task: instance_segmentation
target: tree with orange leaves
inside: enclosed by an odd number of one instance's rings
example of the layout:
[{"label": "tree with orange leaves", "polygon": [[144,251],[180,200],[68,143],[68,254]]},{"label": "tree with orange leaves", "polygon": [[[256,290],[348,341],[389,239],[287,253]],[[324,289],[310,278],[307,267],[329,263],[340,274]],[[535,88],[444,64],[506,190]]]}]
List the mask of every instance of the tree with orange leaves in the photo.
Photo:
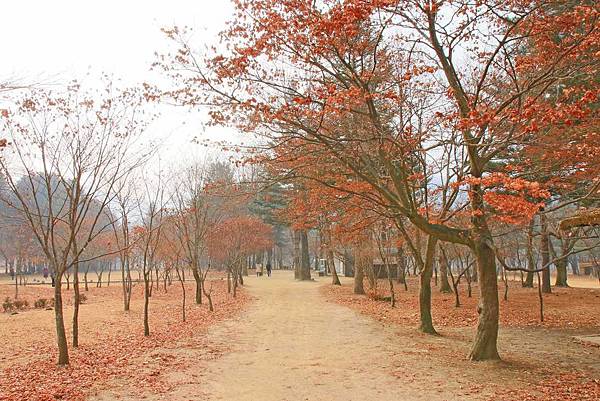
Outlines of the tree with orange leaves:
[{"label": "tree with orange leaves", "polygon": [[[188,105],[207,104],[213,106],[212,116],[215,122],[235,125],[244,130],[263,133],[277,145],[294,143],[298,147],[314,147],[343,170],[372,187],[368,197],[390,210],[397,222],[410,222],[432,238],[469,247],[475,256],[480,282],[479,324],[469,357],[474,360],[498,359],[497,344],[499,307],[497,294],[496,253],[489,221],[493,219],[530,219],[548,193],[539,184],[516,177],[508,169],[497,170],[497,162],[508,150],[540,137],[541,127],[550,120],[555,126],[573,118],[562,105],[543,101],[548,89],[567,76],[588,76],[597,70],[598,10],[588,2],[556,12],[550,0],[455,2],[404,0],[358,0],[314,3],[291,0],[241,0],[236,2],[237,16],[223,36],[228,50],[200,64],[178,29],[165,32],[181,45],[175,63],[164,65],[182,85],[166,94]],[[428,193],[435,193],[436,182],[423,175],[422,165],[433,165],[440,149],[446,146],[454,161],[444,169],[456,173],[455,185],[465,192],[451,203],[456,210],[468,208],[472,219],[464,226],[456,226],[448,219],[439,219],[439,199],[420,200]],[[596,88],[579,88],[573,93],[580,101],[575,108],[581,118],[589,118],[598,93]]]},{"label": "tree with orange leaves", "polygon": [[243,284],[242,267],[246,257],[259,251],[263,251],[273,246],[272,227],[261,221],[258,217],[245,215],[229,217],[210,230],[208,241],[208,253],[210,257],[211,263],[223,265],[227,270],[228,276],[228,282],[235,298],[238,284]]}]

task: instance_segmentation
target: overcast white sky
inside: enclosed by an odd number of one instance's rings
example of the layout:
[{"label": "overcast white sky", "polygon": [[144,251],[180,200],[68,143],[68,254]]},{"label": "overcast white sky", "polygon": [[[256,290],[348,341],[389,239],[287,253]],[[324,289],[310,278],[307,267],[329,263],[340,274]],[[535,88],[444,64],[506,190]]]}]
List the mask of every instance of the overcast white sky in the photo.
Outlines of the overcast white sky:
[{"label": "overcast white sky", "polygon": [[[2,2],[0,6],[0,79],[12,76],[28,79],[51,77],[66,82],[74,78],[89,80],[86,76],[89,70],[92,77],[104,72],[111,74],[130,85],[156,79],[156,74],[149,71],[155,52],[167,52],[169,43],[159,28],[175,25],[192,27],[195,31],[194,39],[200,48],[205,43],[215,43],[215,36],[224,27],[233,10],[229,0],[65,0],[12,0]],[[181,156],[181,151],[187,154],[204,151],[198,146],[189,146],[191,139],[196,136],[224,139],[235,135],[227,130],[209,128],[207,132],[202,133],[201,115],[170,107],[161,107],[162,118],[151,127],[152,135],[169,136],[169,154]]]}]

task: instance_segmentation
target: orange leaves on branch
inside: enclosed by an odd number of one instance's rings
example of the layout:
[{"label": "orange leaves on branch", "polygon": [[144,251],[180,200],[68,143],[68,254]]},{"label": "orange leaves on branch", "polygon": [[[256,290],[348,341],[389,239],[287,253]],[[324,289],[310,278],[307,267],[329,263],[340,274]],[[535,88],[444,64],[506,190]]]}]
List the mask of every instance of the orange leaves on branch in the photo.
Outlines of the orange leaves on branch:
[{"label": "orange leaves on branch", "polygon": [[263,222],[260,218],[253,216],[236,216],[225,220],[208,233],[208,252],[212,260],[225,264],[237,260],[241,257],[270,248],[273,244],[273,232],[271,226]]},{"label": "orange leaves on branch", "polygon": [[[481,186],[484,190],[483,200],[496,212],[495,217],[502,222],[514,224],[519,224],[530,220],[539,210],[543,203],[542,201],[550,197],[550,192],[544,188],[537,182],[528,181],[524,179],[511,177],[502,173],[494,173],[482,178],[469,177],[456,185],[467,185],[471,188],[474,186]],[[482,210],[473,210],[472,215],[482,215]]]}]

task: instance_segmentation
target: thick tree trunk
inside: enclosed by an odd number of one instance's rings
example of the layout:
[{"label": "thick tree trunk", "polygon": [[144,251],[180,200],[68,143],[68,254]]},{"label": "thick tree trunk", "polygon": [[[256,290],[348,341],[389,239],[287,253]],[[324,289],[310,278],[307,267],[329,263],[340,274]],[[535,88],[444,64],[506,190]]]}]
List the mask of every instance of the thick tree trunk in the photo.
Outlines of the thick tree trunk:
[{"label": "thick tree trunk", "polygon": [[293,233],[293,241],[294,245],[293,248],[294,252],[293,256],[294,260],[294,278],[296,279],[300,279],[300,270],[301,270],[300,266],[301,262],[300,249],[300,231],[296,229]]},{"label": "thick tree trunk", "polygon": [[[568,283],[567,268],[568,258],[564,258],[556,261],[556,266],[557,274],[555,282],[555,286],[562,287],[568,287]],[[564,238],[561,242],[561,255],[568,254],[569,250],[568,242]]]},{"label": "thick tree trunk", "polygon": [[480,301],[478,307],[479,320],[477,330],[469,356],[470,360],[495,360],[500,359],[497,349],[499,309],[496,265],[494,252],[486,243],[485,238],[491,239],[491,234],[486,229],[476,242],[473,250],[477,261],[477,268],[480,279]]},{"label": "thick tree trunk", "polygon": [[354,277],[354,294],[358,294],[362,295],[365,294],[364,285],[364,277],[363,262],[361,258],[353,257]]},{"label": "thick tree trunk", "polygon": [[89,264],[88,265],[85,272],[84,273],[84,281],[85,291],[88,292],[89,290],[88,278]]},{"label": "thick tree trunk", "polygon": [[202,304],[202,281],[201,276],[198,270],[198,266],[195,266],[192,270],[192,271],[196,286],[195,291],[195,303],[198,304]]},{"label": "thick tree trunk", "polygon": [[233,283],[232,287],[233,293],[233,298],[236,298],[237,294],[238,278],[238,274],[237,269],[232,271]]},{"label": "thick tree trunk", "polygon": [[564,258],[556,263],[557,274],[555,282],[555,286],[560,287],[568,287],[567,272],[567,262]]},{"label": "thick tree trunk", "polygon": [[431,312],[431,281],[433,273],[433,269],[435,258],[435,251],[438,240],[432,236],[429,236],[427,244],[425,259],[420,276],[419,300],[420,316],[420,323],[419,330],[425,333],[432,334],[437,334],[433,324]]},{"label": "thick tree trunk", "polygon": [[440,292],[447,293],[452,293],[452,289],[449,282],[448,277],[448,269],[450,268],[448,265],[449,262],[445,260],[440,256],[439,260],[440,272],[441,283],[440,288]]},{"label": "thick tree trunk", "polygon": [[535,217],[534,219],[533,217],[528,226],[527,239],[527,250],[526,248],[527,256],[527,268],[528,270],[526,278],[522,287],[533,288],[533,279],[534,277],[533,270],[535,270],[535,262],[533,254],[533,230]]},{"label": "thick tree trunk", "polygon": [[247,258],[245,258],[243,262],[242,269],[242,274],[247,277],[248,275],[249,277],[248,267],[249,263]]},{"label": "thick tree trunk", "polygon": [[205,291],[205,287],[203,286],[204,295],[205,295],[208,301],[209,305],[209,311],[212,312],[214,311],[214,308],[211,294],[210,293]]},{"label": "thick tree trunk", "polygon": [[327,264],[331,271],[332,277],[332,285],[336,285],[340,286],[342,284],[341,283],[337,274],[333,250],[331,248],[331,238],[332,237],[328,236],[328,247],[326,252],[327,260]]},{"label": "thick tree trunk", "polygon": [[237,270],[238,274],[239,284],[243,286],[244,284],[242,270],[243,268],[241,260],[238,264]]},{"label": "thick tree trunk", "polygon": [[393,281],[390,267],[388,263],[386,261],[385,265],[389,286],[391,307],[394,308],[396,303],[395,293]]},{"label": "thick tree trunk", "polygon": [[62,286],[62,274],[56,273],[56,278],[54,290],[54,303],[55,321],[57,337],[57,343],[59,352],[58,361],[58,365],[65,365],[69,364],[68,348],[65,329],[63,311],[62,294],[61,290]]},{"label": "thick tree trunk", "polygon": [[301,262],[300,273],[299,280],[311,280],[310,265],[308,243],[308,234],[307,230],[301,230],[300,234],[301,242]]}]

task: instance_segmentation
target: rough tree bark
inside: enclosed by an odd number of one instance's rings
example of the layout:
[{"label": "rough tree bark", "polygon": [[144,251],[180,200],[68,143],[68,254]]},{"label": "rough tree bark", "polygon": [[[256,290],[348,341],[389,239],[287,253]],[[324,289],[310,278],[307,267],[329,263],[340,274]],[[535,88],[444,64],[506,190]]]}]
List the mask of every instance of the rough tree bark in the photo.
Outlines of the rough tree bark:
[{"label": "rough tree bark", "polygon": [[57,344],[59,352],[58,361],[58,365],[67,365],[69,362],[68,348],[65,329],[63,312],[62,293],[62,274],[59,269],[55,268],[56,276],[54,291],[54,303],[55,321],[57,337]]},{"label": "rough tree bark", "polygon": [[301,262],[299,278],[301,280],[311,280],[310,265],[309,253],[308,244],[308,234],[307,230],[300,230],[301,246]]},{"label": "rough tree bark", "polygon": [[195,281],[196,286],[195,291],[195,303],[198,304],[202,304],[202,281],[198,266],[197,261],[195,261],[191,264],[193,265],[192,269],[192,273]]},{"label": "rough tree bark", "polygon": [[298,230],[294,230],[293,235],[293,239],[294,247],[293,245],[294,269],[294,278],[296,279],[300,279],[300,265],[301,261],[300,250],[300,231]]},{"label": "rough tree bark", "polygon": [[[327,264],[331,271],[332,277],[332,285],[336,285],[341,286],[341,283],[337,274],[336,268],[335,265],[334,255],[333,251],[331,247],[331,242],[328,242],[328,247],[326,251],[327,260]],[[329,236],[329,241],[331,241],[331,239]]]},{"label": "rough tree bark", "polygon": [[[557,260],[555,264],[556,268],[557,274],[555,282],[555,286],[560,287],[568,287],[568,281],[567,268],[568,258],[562,258]],[[561,238],[561,255],[568,254],[570,250],[569,247],[569,241]],[[560,255],[556,255],[553,251],[555,259]],[[549,244],[550,248],[552,248],[552,244],[550,241]]]},{"label": "rough tree bark", "polygon": [[449,282],[448,277],[448,270],[451,266],[448,266],[449,261],[447,261],[440,255],[439,259],[440,273],[441,284],[440,287],[440,292],[445,293],[452,293],[452,289]]},{"label": "rough tree bark", "polygon": [[527,272],[526,278],[522,286],[528,288],[533,288],[533,283],[534,275],[533,270],[535,270],[535,262],[533,252],[533,240],[534,232],[533,234],[534,224],[535,218],[532,218],[528,226],[527,235],[527,247],[526,251],[527,255],[527,269],[532,271]]},{"label": "rough tree bark", "polygon": [[469,356],[470,360],[495,360],[500,359],[497,348],[499,308],[496,263],[494,251],[488,244],[491,239],[491,234],[486,226],[480,232],[480,237],[476,240],[475,245],[473,250],[475,254],[480,281],[480,301],[477,309],[479,316],[477,331]]},{"label": "rough tree bark", "polygon": [[358,257],[353,257],[354,277],[354,285],[353,289],[355,294],[359,294],[361,295],[365,294],[364,285],[364,279],[363,262],[362,258]]},{"label": "rough tree bark", "polygon": [[433,324],[431,312],[431,281],[433,273],[433,268],[435,257],[435,251],[438,240],[432,236],[428,236],[425,259],[420,276],[419,302],[420,316],[420,323],[419,330],[425,333],[432,334],[437,334]]}]

